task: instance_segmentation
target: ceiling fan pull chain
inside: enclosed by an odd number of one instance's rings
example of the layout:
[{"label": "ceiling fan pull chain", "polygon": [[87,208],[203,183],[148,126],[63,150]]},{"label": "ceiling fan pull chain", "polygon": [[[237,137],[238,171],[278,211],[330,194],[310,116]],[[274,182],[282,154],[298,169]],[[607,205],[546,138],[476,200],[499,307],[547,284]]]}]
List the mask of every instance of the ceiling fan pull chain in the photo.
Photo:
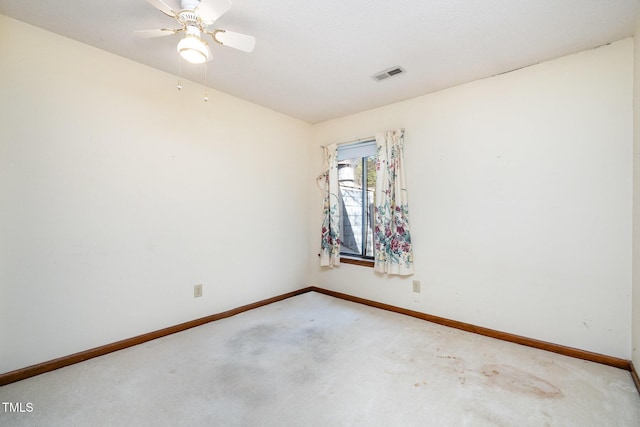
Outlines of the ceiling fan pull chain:
[{"label": "ceiling fan pull chain", "polygon": [[207,85],[207,65],[205,62],[204,67],[204,81],[205,91],[204,98],[204,102],[208,102]]},{"label": "ceiling fan pull chain", "polygon": [[182,90],[181,75],[181,66],[182,60],[180,55],[178,55],[179,67],[179,76],[177,86],[177,90],[180,91]]}]

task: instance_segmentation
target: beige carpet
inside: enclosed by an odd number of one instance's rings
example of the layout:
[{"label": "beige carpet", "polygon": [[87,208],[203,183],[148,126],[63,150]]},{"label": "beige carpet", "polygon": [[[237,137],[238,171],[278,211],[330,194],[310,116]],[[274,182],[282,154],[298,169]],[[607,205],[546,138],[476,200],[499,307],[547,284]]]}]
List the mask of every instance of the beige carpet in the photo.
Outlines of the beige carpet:
[{"label": "beige carpet", "polygon": [[0,406],[0,426],[474,426],[640,426],[640,397],[628,372],[622,370],[483,337],[311,292],[245,313],[0,388],[0,402],[32,403],[32,412],[14,413]]}]

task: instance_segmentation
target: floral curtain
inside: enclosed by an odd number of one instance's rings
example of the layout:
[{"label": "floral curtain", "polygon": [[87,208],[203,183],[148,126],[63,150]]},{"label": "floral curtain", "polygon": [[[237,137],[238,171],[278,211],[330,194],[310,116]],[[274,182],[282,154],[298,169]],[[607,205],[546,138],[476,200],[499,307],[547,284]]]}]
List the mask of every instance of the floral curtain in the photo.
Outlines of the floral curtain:
[{"label": "floral curtain", "polygon": [[375,263],[374,268],[376,272],[400,275],[413,275],[413,254],[409,226],[409,217],[406,186],[404,172],[404,130],[400,129],[376,134],[377,152],[376,169],[375,224],[374,236],[375,242]]},{"label": "floral curtain", "polygon": [[339,227],[340,221],[338,169],[337,156],[337,144],[332,144],[324,148],[325,160],[325,172],[317,178],[324,195],[323,221],[322,228],[320,260],[321,266],[336,266],[340,264],[340,231]]}]

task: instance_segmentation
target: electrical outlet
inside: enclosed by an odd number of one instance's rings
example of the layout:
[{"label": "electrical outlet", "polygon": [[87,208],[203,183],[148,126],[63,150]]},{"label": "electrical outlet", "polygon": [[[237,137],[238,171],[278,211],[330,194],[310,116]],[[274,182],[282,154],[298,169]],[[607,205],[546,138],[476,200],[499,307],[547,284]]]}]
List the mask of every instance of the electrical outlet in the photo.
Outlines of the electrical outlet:
[{"label": "electrical outlet", "polygon": [[413,292],[416,293],[420,293],[421,291],[421,285],[420,281],[414,280],[413,283]]},{"label": "electrical outlet", "polygon": [[204,286],[202,284],[198,284],[194,286],[194,298],[202,297],[203,293],[202,287]]}]

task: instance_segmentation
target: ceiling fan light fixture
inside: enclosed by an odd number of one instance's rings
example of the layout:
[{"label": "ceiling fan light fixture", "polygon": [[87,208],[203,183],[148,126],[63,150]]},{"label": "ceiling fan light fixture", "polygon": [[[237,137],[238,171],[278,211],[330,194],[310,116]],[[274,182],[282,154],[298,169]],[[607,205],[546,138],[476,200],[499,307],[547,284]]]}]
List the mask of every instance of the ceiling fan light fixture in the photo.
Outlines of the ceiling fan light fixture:
[{"label": "ceiling fan light fixture", "polygon": [[191,63],[196,64],[201,64],[210,60],[211,58],[211,54],[207,44],[199,36],[187,34],[177,45],[177,49],[182,58]]}]

